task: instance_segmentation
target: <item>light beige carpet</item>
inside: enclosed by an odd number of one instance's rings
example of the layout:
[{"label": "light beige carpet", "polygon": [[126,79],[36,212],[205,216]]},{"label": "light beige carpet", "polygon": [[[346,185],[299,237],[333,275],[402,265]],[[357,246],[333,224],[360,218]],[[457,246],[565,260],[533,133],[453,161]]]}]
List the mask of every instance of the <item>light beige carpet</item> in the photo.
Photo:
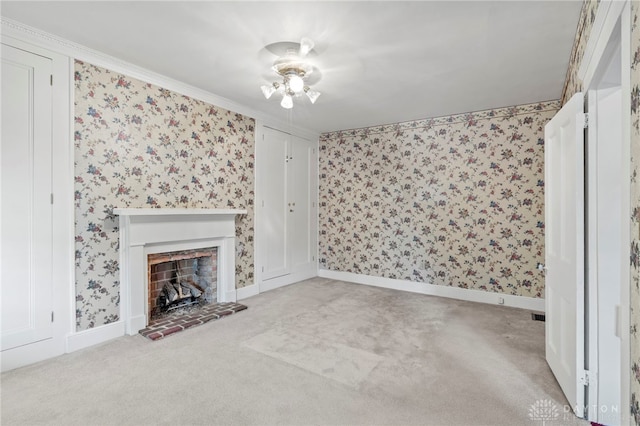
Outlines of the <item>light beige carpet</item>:
[{"label": "light beige carpet", "polygon": [[250,309],[216,322],[208,323],[154,342],[139,336],[130,336],[1,375],[1,425],[55,424],[60,425],[153,425],[157,424],[284,425],[383,425],[534,425],[543,423],[532,410],[536,404],[552,404],[558,408],[552,424],[583,424],[564,410],[565,400],[544,359],[544,322],[532,321],[529,311],[426,296],[317,278],[265,293],[243,301]]}]

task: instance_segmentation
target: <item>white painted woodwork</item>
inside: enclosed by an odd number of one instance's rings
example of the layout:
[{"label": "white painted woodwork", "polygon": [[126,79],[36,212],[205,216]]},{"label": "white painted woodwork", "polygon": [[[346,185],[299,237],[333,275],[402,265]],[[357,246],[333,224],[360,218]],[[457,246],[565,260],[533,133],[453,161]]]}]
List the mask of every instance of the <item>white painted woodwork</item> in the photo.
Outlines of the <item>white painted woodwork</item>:
[{"label": "white painted woodwork", "polygon": [[[629,93],[622,88],[623,69],[628,69],[628,64],[623,64],[622,24],[619,15],[622,10],[617,4],[618,14],[602,22],[602,29],[598,34],[598,43],[592,42],[598,48],[590,60],[590,65],[585,72],[590,79],[588,95],[588,111],[590,122],[587,137],[587,228],[588,334],[588,354],[587,363],[590,371],[598,376],[590,383],[587,404],[589,420],[601,424],[614,425],[625,424],[623,410],[623,384],[621,378],[625,376],[623,348],[625,332],[629,328],[624,325],[623,312],[627,313],[629,308],[623,297],[623,289],[628,289],[629,276],[626,270],[629,241],[628,188],[624,183],[631,179],[628,172],[629,156],[625,155],[623,129],[628,126],[624,119],[624,111],[630,111],[623,105],[624,93]],[[603,10],[612,13],[611,5],[603,6]]]},{"label": "white painted woodwork", "polygon": [[[312,187],[315,159],[313,143],[301,138],[263,126],[262,136],[257,139],[257,175],[259,199],[257,227],[261,231],[258,240],[261,278],[263,282],[274,280],[278,282],[287,282],[288,278],[281,277],[305,276],[309,270],[314,270],[315,244],[315,210],[313,206],[315,193]],[[264,288],[270,288],[268,283]]]},{"label": "white painted woodwork", "polygon": [[584,167],[583,141],[584,135],[583,93],[576,93],[545,127],[545,248],[546,276],[545,280],[546,344],[546,359],[576,416],[584,417],[584,385],[579,379],[584,368]]},{"label": "white painted woodwork", "polygon": [[588,40],[586,44],[578,72],[578,79],[582,82],[584,87],[589,88],[593,87],[592,82],[598,83],[600,79],[599,72],[601,73],[606,69],[601,65],[608,60],[607,54],[608,46],[611,35],[615,35],[615,31],[620,31],[620,27],[614,28],[622,23],[619,19],[625,11],[628,6],[628,0],[600,0],[597,10],[596,16],[592,24]]},{"label": "white painted woodwork", "polygon": [[185,209],[141,209],[115,208],[114,213],[120,216],[119,222],[120,230],[120,274],[121,316],[125,323],[125,333],[132,335],[148,325],[148,307],[147,258],[148,254],[212,247],[218,247],[217,262],[218,302],[236,302],[235,277],[235,217],[239,214],[246,214],[247,210]]},{"label": "white painted woodwork", "polygon": [[[66,350],[67,336],[71,335],[75,328],[75,285],[73,277],[74,253],[73,225],[73,140],[71,127],[72,121],[70,94],[73,73],[71,71],[72,60],[50,49],[49,40],[25,42],[22,38],[9,35],[3,25],[2,32],[2,54],[6,45],[51,60],[51,73],[53,77],[53,86],[51,86],[50,110],[51,124],[50,132],[52,146],[51,153],[51,172],[49,180],[54,197],[52,208],[52,263],[50,275],[52,284],[50,299],[51,309],[47,316],[50,320],[52,311],[56,314],[52,326],[52,337],[2,351],[0,362],[2,372],[37,362],[63,354]],[[0,89],[4,113],[9,93]],[[2,126],[9,122],[2,117]],[[15,158],[15,163],[20,164],[21,159]],[[30,164],[26,163],[21,167],[28,168]],[[2,136],[3,144],[7,140]],[[5,232],[0,228],[0,235]],[[5,267],[1,264],[0,271]]]},{"label": "white painted woodwork", "polygon": [[264,139],[258,142],[257,153],[257,160],[260,164],[260,170],[265,170],[258,178],[261,189],[262,204],[258,207],[263,226],[262,243],[263,252],[262,261],[262,277],[266,280],[289,274],[288,253],[289,248],[287,236],[289,231],[287,225],[288,210],[287,201],[287,183],[288,179],[287,166],[289,135],[269,128],[264,128]]},{"label": "white painted woodwork", "polygon": [[508,306],[533,311],[544,312],[545,308],[545,303],[544,299],[538,298],[497,293],[424,283],[406,280],[396,279],[324,269],[318,270],[318,276],[335,280],[414,293],[469,301],[488,304]]},{"label": "white painted woodwork", "polygon": [[311,197],[313,192],[310,186],[311,180],[310,174],[312,157],[312,144],[304,139],[293,137],[289,147],[289,159],[287,163],[288,184],[287,186],[289,210],[287,215],[289,255],[289,264],[291,273],[297,273],[309,268],[309,264],[312,260],[311,209]]},{"label": "white painted woodwork", "polygon": [[[589,96],[595,96],[597,104],[597,118],[595,122],[597,139],[588,143],[595,143],[596,158],[594,160],[595,188],[589,188],[589,196],[593,195],[596,199],[596,213],[594,218],[596,230],[596,257],[589,261],[596,263],[597,284],[597,309],[594,313],[598,320],[597,329],[589,333],[590,338],[597,334],[599,363],[595,364],[598,370],[597,395],[597,406],[620,407],[621,348],[619,319],[621,270],[619,261],[628,254],[628,250],[623,251],[620,240],[624,231],[622,222],[611,218],[622,216],[620,199],[622,189],[619,183],[622,179],[622,159],[620,138],[621,128],[621,92],[619,87],[590,92]],[[600,423],[610,425],[619,424],[619,420],[614,422],[610,411],[605,421]]]},{"label": "white painted woodwork", "polygon": [[47,58],[2,44],[2,88],[1,178],[1,296],[2,302],[1,325],[1,351],[52,338],[52,313],[53,278],[52,273],[52,206],[51,202],[52,186],[52,92],[50,81],[52,70],[52,60]]}]

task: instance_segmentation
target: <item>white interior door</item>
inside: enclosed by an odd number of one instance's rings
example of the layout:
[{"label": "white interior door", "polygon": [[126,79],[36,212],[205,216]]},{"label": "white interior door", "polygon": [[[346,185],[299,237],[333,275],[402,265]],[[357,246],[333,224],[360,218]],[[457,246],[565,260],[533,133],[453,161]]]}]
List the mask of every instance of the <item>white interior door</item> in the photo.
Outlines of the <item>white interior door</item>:
[{"label": "white interior door", "polygon": [[311,203],[311,192],[310,166],[312,155],[312,144],[304,139],[293,137],[289,149],[289,157],[287,165],[288,173],[288,227],[290,268],[292,273],[308,268],[311,258],[311,217],[310,213]]},{"label": "white interior door", "polygon": [[545,215],[546,219],[545,246],[546,277],[545,282],[546,336],[546,359],[566,397],[578,417],[584,417],[584,223],[584,132],[583,93],[575,94],[545,127]]},{"label": "white interior door", "polygon": [[1,239],[0,251],[1,325],[1,351],[51,338],[53,333],[52,322],[52,208],[51,204],[52,142],[51,111],[52,95],[50,81],[52,63],[50,59],[2,44],[1,49],[2,63],[1,74],[2,116],[0,189],[1,195],[0,231]]},{"label": "white interior door", "polygon": [[287,236],[288,232],[286,219],[288,214],[287,197],[287,166],[289,135],[269,128],[264,128],[264,139],[258,143],[260,167],[262,171],[260,175],[261,201],[260,213],[263,226],[263,240],[261,244],[263,252],[263,280],[275,278],[289,273],[288,254],[289,250]]}]

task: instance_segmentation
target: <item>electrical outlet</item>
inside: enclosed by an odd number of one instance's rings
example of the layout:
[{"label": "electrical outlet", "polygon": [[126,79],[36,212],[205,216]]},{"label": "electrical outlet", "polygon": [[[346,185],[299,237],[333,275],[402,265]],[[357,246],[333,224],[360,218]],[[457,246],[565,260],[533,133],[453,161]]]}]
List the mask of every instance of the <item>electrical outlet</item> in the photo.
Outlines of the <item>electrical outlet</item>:
[{"label": "electrical outlet", "polygon": [[504,305],[505,302],[503,297],[499,297],[498,300],[498,304]]}]

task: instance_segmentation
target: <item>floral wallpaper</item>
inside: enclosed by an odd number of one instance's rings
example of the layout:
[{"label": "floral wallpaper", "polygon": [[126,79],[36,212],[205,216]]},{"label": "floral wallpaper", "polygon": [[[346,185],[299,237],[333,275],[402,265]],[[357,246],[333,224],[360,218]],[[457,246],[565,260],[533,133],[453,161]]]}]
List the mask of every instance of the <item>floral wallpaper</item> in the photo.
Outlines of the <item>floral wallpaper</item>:
[{"label": "floral wallpaper", "polygon": [[575,41],[571,52],[569,64],[563,89],[561,100],[563,105],[576,93],[582,90],[582,83],[577,76],[581,60],[583,56],[591,29],[595,20],[598,5],[600,0],[585,0],[582,7],[577,29]]},{"label": "floral wallpaper", "polygon": [[631,177],[631,243],[630,252],[631,274],[631,291],[630,300],[631,310],[630,314],[631,334],[631,416],[636,425],[640,425],[640,21],[640,2],[632,1],[631,6],[632,33],[631,38],[631,132],[631,163],[630,167]]},{"label": "floral wallpaper", "polygon": [[156,86],[90,64],[75,61],[75,196],[76,324],[79,331],[119,320],[119,248],[118,219],[111,210],[116,207],[191,208],[232,208],[247,209],[248,213],[237,219],[236,266],[236,287],[242,287],[253,283],[254,266],[253,249],[254,228],[253,213],[254,191],[254,120]]},{"label": "floral wallpaper", "polygon": [[323,134],[320,139],[319,176],[320,214],[320,268],[390,278],[538,298],[544,297],[544,279],[536,269],[537,262],[544,262],[544,126],[558,111],[559,101],[547,102],[369,128]]},{"label": "floral wallpaper", "polygon": [[[640,3],[636,1],[631,1],[631,139],[631,157],[630,161],[631,183],[631,192],[630,196],[631,204],[631,231],[630,262],[631,266],[630,299],[630,331],[631,363],[630,370],[631,419],[633,424],[640,425],[640,21]],[[563,104],[576,92],[582,90],[582,82],[578,80],[577,74],[597,11],[599,0],[585,0],[579,27],[574,44],[563,95]]]}]

